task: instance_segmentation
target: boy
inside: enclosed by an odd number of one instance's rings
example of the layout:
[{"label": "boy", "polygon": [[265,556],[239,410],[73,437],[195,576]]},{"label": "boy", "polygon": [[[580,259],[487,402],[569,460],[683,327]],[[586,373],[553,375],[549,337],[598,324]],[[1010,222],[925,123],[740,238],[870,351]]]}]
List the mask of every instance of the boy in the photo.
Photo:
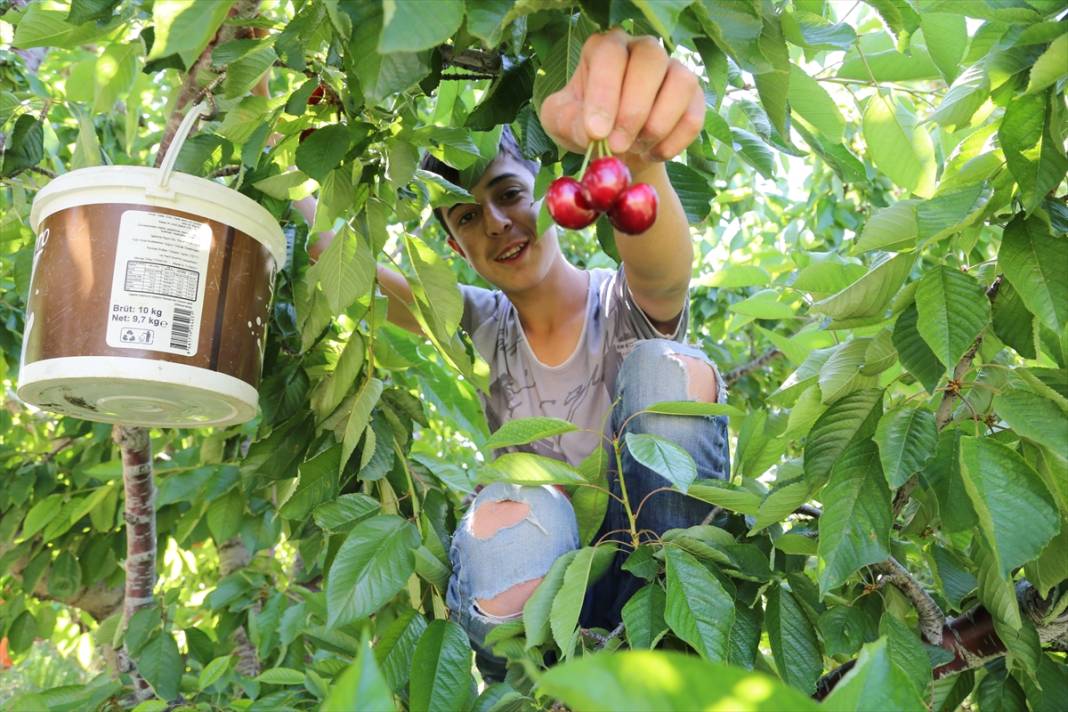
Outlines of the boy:
[{"label": "boy", "polygon": [[[631,38],[619,29],[589,37],[571,82],[544,101],[540,114],[544,129],[561,147],[583,154],[591,140],[607,139],[611,150],[629,166],[633,182],[651,183],[660,196],[656,223],[642,235],[615,234],[622,265],[619,270],[580,270],[562,256],[554,228],[538,236],[533,189],[537,165],[523,158],[509,131],[504,131],[498,155],[470,190],[476,202],[439,209],[437,216],[448,233],[448,244],[497,290],[464,286],[463,325],[490,366],[490,393],[482,398],[491,430],[510,419],[540,415],[568,419],[582,429],[526,448],[576,465],[602,443],[601,429],[607,418],[614,435],[629,416],[654,403],[671,400],[725,401],[725,390],[716,369],[699,349],[683,344],[693,254],[688,223],[662,163],[686,149],[703,127],[705,99],[697,78],[650,37]],[[481,644],[492,627],[521,615],[524,604],[557,557],[579,546],[574,510],[566,496],[553,487],[526,487],[497,483],[481,489],[458,528],[451,547],[453,570],[446,602],[474,643],[483,673],[496,678],[504,670]],[[658,434],[685,448],[695,459],[700,477],[727,478],[728,469],[726,419],[644,414],[630,421],[626,432]],[[641,582],[620,569],[625,550],[588,598],[582,625],[612,627],[620,620],[620,609]],[[679,493],[655,493],[638,515],[637,528],[655,533],[700,523],[711,507]],[[419,334],[419,327],[407,307],[413,300],[404,277],[379,266],[379,281],[389,299],[388,319]],[[623,470],[632,506],[668,482],[624,454]],[[630,526],[621,504],[611,500],[602,529],[607,538],[629,543],[629,537],[611,534]],[[428,156],[422,166],[459,184],[458,171]],[[613,493],[620,493],[613,473]]]}]

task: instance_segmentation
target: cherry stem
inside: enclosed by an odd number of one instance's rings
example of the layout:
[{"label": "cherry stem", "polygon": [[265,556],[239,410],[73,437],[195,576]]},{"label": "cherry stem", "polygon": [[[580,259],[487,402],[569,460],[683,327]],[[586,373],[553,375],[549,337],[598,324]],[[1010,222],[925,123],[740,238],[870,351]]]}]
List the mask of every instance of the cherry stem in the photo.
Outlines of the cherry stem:
[{"label": "cherry stem", "polygon": [[589,162],[595,148],[599,142],[595,141],[596,142],[591,142],[587,149],[583,162],[580,168],[579,174],[580,178],[584,175]]}]

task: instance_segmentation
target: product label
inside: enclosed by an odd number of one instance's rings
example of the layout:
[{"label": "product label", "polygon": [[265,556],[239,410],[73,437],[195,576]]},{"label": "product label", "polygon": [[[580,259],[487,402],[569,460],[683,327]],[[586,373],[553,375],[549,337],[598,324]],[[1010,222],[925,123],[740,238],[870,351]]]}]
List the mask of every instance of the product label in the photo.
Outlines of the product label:
[{"label": "product label", "polygon": [[209,224],[167,214],[130,210],[121,217],[109,311],[106,343],[112,347],[154,351],[192,356],[197,352],[202,316],[207,270],[212,241],[212,232]]}]

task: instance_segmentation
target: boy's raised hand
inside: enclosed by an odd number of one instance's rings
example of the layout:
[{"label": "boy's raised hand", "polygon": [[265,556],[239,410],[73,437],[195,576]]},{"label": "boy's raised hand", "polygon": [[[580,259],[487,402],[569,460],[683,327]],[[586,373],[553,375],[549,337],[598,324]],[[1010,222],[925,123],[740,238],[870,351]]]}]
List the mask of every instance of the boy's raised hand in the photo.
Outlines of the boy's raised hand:
[{"label": "boy's raised hand", "polygon": [[608,32],[592,35],[584,44],[579,65],[567,85],[545,99],[540,114],[543,127],[560,146],[576,153],[584,153],[590,141],[607,139],[612,153],[619,154],[634,168],[634,162],[665,161],[681,153],[697,136],[703,126],[705,111],[704,94],[696,76],[680,62],[670,58],[657,39],[649,36],[631,37],[618,28]]}]

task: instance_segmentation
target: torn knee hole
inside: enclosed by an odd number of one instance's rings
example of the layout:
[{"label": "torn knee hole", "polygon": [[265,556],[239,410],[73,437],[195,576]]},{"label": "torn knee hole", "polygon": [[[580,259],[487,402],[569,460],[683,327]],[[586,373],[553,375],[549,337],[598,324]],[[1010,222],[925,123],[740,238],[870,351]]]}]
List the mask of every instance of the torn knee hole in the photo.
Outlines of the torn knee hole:
[{"label": "torn knee hole", "polygon": [[506,617],[515,616],[521,613],[525,604],[544,577],[537,578],[517,584],[494,597],[487,599],[474,599],[478,609],[484,614],[496,617]]},{"label": "torn knee hole", "polygon": [[699,401],[715,403],[718,399],[718,385],[714,369],[707,362],[694,357],[673,353],[669,357],[680,363],[686,372],[687,388],[687,393],[689,397]]},{"label": "torn knee hole", "polygon": [[480,539],[486,539],[490,538],[499,531],[515,525],[527,518],[530,513],[530,506],[526,503],[513,500],[499,500],[485,503],[479,506],[472,515],[471,524],[471,531],[474,537]]}]

